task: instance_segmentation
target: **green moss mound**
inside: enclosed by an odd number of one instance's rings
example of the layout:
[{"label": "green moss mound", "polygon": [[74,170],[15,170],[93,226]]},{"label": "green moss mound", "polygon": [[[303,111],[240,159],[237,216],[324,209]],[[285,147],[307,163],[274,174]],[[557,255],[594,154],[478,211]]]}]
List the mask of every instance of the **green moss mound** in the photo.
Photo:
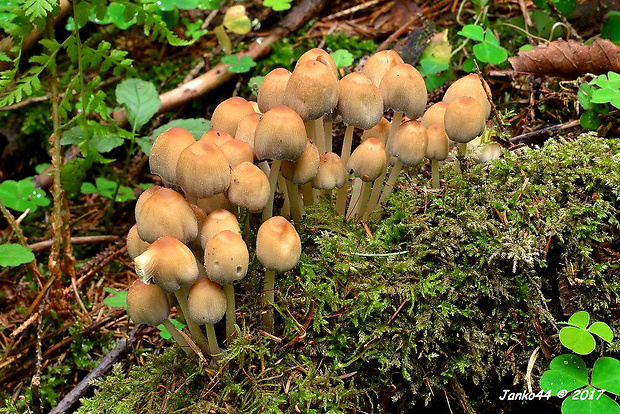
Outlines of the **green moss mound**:
[{"label": "green moss mound", "polygon": [[[523,391],[528,359],[538,345],[548,357],[560,351],[554,324],[576,309],[584,309],[619,333],[618,287],[620,160],[620,142],[585,134],[572,141],[549,141],[542,149],[523,149],[489,165],[474,166],[462,177],[444,168],[449,186],[445,191],[424,190],[428,179],[419,174],[401,180],[384,213],[368,224],[372,237],[361,227],[342,223],[327,202],[314,208],[300,230],[305,249],[300,267],[277,280],[276,338],[260,333],[258,298],[262,278],[257,264],[239,290],[241,332],[237,340],[231,344],[220,367],[199,366],[174,347],[145,356],[145,364],[125,373],[120,366],[97,384],[97,395],[84,401],[80,413],[201,412],[251,413],[256,412],[410,412],[427,404],[439,404],[446,410],[448,395],[455,413],[469,405],[477,412],[499,412],[497,404],[502,387]],[[541,356],[533,369],[533,384],[549,362]]]}]

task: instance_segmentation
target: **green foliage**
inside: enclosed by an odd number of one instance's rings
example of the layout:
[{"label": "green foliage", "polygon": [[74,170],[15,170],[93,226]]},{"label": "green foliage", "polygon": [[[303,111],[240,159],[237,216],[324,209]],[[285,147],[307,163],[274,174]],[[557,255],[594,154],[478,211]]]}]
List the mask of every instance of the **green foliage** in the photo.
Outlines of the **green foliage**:
[{"label": "green foliage", "polygon": [[338,32],[333,34],[328,34],[324,37],[326,49],[335,51],[340,50],[346,50],[353,56],[354,60],[358,60],[364,56],[373,54],[377,50],[377,45],[372,39],[361,39],[358,35],[350,36],[349,34],[342,32]]},{"label": "green foliage", "polygon": [[[562,414],[599,413],[620,413],[620,406],[604,393],[620,395],[620,361],[614,358],[608,357],[598,358],[594,364],[590,381],[587,366],[580,356],[569,354],[564,354],[554,358],[550,364],[549,370],[544,372],[540,380],[540,386],[543,391],[548,391],[561,398],[567,397],[562,404]],[[572,326],[563,327],[560,333],[560,340],[563,345],[577,353],[583,355],[591,354],[595,347],[595,341],[592,332],[610,344],[613,340],[613,333],[610,327],[604,322],[595,322],[588,328],[590,317],[586,311],[579,311],[570,317],[567,324]]]},{"label": "green foliage", "polygon": [[27,247],[17,244],[0,244],[0,266],[6,267],[9,266],[18,266],[27,263],[31,262],[35,258],[33,253],[31,249]]},{"label": "green foliage", "polygon": [[[160,330],[160,336],[164,339],[169,340],[173,339],[171,334],[163,324],[161,324],[156,327]],[[177,329],[182,330],[185,328],[185,324],[182,323],[173,318],[174,319],[170,319],[170,321]]]},{"label": "green foliage", "polygon": [[104,287],[104,291],[111,294],[103,300],[104,305],[114,308],[120,308],[127,309],[127,290],[119,290],[108,287]]},{"label": "green foliage", "polygon": [[600,115],[606,116],[609,111],[609,104],[620,110],[620,75],[615,72],[610,71],[607,75],[599,75],[587,83],[583,83],[579,86],[578,99],[581,105],[585,110],[580,118],[581,126],[587,129],[597,129],[601,122],[599,116]]},{"label": "green foliage", "polygon": [[100,177],[95,180],[95,185],[89,182],[82,183],[81,190],[82,194],[98,194],[109,199],[113,199],[117,202],[124,202],[136,199],[131,188],[121,185],[120,188],[115,181],[108,180],[102,177]]},{"label": "green foliage", "polygon": [[264,0],[263,2],[263,6],[266,7],[270,7],[275,11],[283,11],[288,10],[291,8],[291,4],[292,0]]},{"label": "green foliage", "polygon": [[605,15],[603,23],[601,27],[601,37],[609,39],[617,45],[620,45],[620,11],[610,11]]},{"label": "green foliage", "polygon": [[161,103],[158,92],[153,83],[137,79],[124,79],[116,88],[116,99],[122,105],[124,105],[127,112],[127,117],[134,132],[138,130],[148,122],[158,110]]},{"label": "green foliage", "polygon": [[252,58],[251,56],[244,55],[239,58],[237,55],[228,55],[222,58],[222,62],[228,65],[228,71],[235,73],[245,73],[249,72],[252,68],[256,66],[256,62]]},{"label": "green foliage", "polygon": [[22,212],[29,208],[32,212],[36,211],[38,206],[47,206],[51,203],[43,190],[36,188],[32,180],[32,177],[28,177],[19,181],[7,180],[0,183],[0,199],[5,206],[14,210]]},{"label": "green foliage", "polygon": [[[147,358],[145,364],[126,373],[118,366],[110,377],[98,382],[98,394],[84,402],[80,412],[140,412],[166,404],[167,410],[189,412],[288,412],[296,406],[306,412],[410,412],[432,399],[432,394],[443,400],[443,389],[450,391],[450,378],[456,376],[465,384],[474,384],[479,392],[470,395],[473,405],[497,410],[497,384],[522,377],[533,348],[541,342],[535,323],[551,332],[550,316],[544,309],[552,292],[548,285],[550,272],[570,281],[575,304],[600,320],[607,320],[612,328],[620,327],[612,312],[620,287],[616,265],[600,257],[602,246],[619,244],[620,174],[620,142],[585,134],[575,141],[549,140],[542,149],[522,149],[488,165],[472,166],[466,174],[456,174],[448,164],[442,171],[450,185],[443,192],[420,191],[429,180],[411,169],[398,183],[385,211],[368,222],[372,238],[360,227],[342,222],[334,212],[332,202],[307,207],[308,216],[298,228],[304,246],[300,266],[276,280],[276,341],[259,333],[261,308],[256,298],[262,287],[261,266],[253,260],[249,273],[237,290],[239,325],[245,328],[226,351],[221,371],[198,366],[177,347]],[[550,236],[553,242],[546,255],[545,249]],[[245,239],[250,246],[254,241],[254,234]]]},{"label": "green foliage", "polygon": [[457,33],[462,36],[479,42],[473,46],[473,51],[477,59],[482,62],[497,65],[503,63],[507,60],[508,56],[507,50],[499,45],[499,40],[492,31],[475,24],[471,24],[464,27]]},{"label": "green foliage", "polygon": [[[551,1],[563,15],[570,15],[574,12],[576,5],[576,0],[551,0]],[[546,0],[533,0],[533,3],[538,7],[542,9],[548,9],[549,7],[547,4]]]},{"label": "green foliage", "polygon": [[331,53],[330,55],[334,60],[338,68],[344,68],[349,66],[353,64],[354,59],[352,54],[348,51],[343,49],[339,49]]}]

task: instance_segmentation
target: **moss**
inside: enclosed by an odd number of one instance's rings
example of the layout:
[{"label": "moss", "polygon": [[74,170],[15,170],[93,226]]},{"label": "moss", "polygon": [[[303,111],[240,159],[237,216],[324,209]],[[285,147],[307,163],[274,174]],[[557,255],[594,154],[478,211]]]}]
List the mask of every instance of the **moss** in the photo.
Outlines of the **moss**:
[{"label": "moss", "polygon": [[[247,413],[252,412],[333,412],[363,411],[410,412],[414,404],[445,403],[444,391],[456,396],[453,378],[458,378],[477,412],[496,412],[502,383],[521,390],[528,360],[537,345],[553,344],[549,354],[560,352],[554,321],[565,320],[566,304],[590,311],[595,319],[608,322],[615,332],[620,332],[617,307],[619,282],[617,253],[619,241],[620,142],[585,134],[573,141],[549,141],[542,149],[525,149],[488,165],[472,166],[464,176],[443,168],[450,186],[443,192],[424,190],[428,178],[419,174],[402,178],[385,211],[368,224],[374,235],[370,238],[362,228],[341,222],[327,203],[315,206],[299,230],[305,246],[300,267],[277,280],[277,341],[260,333],[257,292],[260,288],[260,268],[256,265],[240,290],[241,336],[229,348],[222,368],[198,367],[174,347],[147,358],[145,364],[126,373],[119,367],[98,383],[98,394],[86,401],[79,412],[207,412]],[[568,281],[569,299],[557,289],[560,278]],[[549,363],[541,357],[534,368],[535,378]]]}]

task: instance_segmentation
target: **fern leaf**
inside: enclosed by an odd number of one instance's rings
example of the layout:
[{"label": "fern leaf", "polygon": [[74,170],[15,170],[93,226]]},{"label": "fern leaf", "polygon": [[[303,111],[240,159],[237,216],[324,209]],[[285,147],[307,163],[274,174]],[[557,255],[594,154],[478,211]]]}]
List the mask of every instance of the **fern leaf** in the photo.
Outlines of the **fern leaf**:
[{"label": "fern leaf", "polygon": [[32,20],[39,18],[45,18],[58,4],[58,0],[26,0],[23,5],[26,16]]}]

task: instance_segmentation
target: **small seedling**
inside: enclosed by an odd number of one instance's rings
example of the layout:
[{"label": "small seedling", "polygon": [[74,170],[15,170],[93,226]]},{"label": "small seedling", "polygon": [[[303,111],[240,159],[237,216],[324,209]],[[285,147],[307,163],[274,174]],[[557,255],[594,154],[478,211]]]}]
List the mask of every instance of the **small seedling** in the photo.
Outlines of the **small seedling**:
[{"label": "small seedling", "polygon": [[582,83],[579,88],[578,94],[578,98],[581,105],[585,110],[580,117],[581,126],[587,129],[597,129],[601,122],[599,115],[606,116],[609,112],[609,105],[610,105],[620,110],[620,74],[611,71],[606,75],[599,75],[587,83]]},{"label": "small seedling", "polygon": [[82,194],[98,194],[111,200],[116,192],[115,202],[125,202],[136,198],[131,188],[122,185],[117,189],[118,184],[116,182],[100,177],[95,180],[95,185],[89,182],[84,182],[81,187]]},{"label": "small seedling", "polygon": [[473,46],[473,51],[476,59],[482,62],[497,65],[505,62],[508,57],[508,53],[506,49],[500,46],[499,40],[492,31],[475,24],[471,24],[463,27],[458,33],[460,35],[469,39],[479,42]]},{"label": "small seedling", "polygon": [[40,189],[35,189],[35,185],[32,181],[32,176],[19,181],[9,180],[0,183],[0,199],[5,206],[17,211],[24,211],[29,208],[31,212],[35,212],[38,206],[46,206],[50,204],[50,200],[46,196],[45,192]]},{"label": "small seedling", "polygon": [[[590,376],[586,365],[582,358],[573,354],[564,354],[556,357],[550,362],[549,370],[545,371],[540,380],[540,386],[542,390],[564,399],[562,406],[562,414],[601,413],[620,413],[620,407],[607,393],[620,395],[620,361],[610,357],[601,357],[596,360],[592,369]],[[583,310],[572,315],[564,328],[560,332],[560,340],[562,345],[582,355],[590,354],[595,348],[596,344],[592,333],[610,344],[613,340],[613,333],[608,325],[603,322],[596,322],[587,327],[590,321],[589,314]]]},{"label": "small seedling", "polygon": [[256,62],[249,56],[243,56],[240,58],[235,55],[229,55],[222,58],[222,62],[228,65],[228,71],[235,73],[245,73],[249,72],[252,68],[256,66]]}]

